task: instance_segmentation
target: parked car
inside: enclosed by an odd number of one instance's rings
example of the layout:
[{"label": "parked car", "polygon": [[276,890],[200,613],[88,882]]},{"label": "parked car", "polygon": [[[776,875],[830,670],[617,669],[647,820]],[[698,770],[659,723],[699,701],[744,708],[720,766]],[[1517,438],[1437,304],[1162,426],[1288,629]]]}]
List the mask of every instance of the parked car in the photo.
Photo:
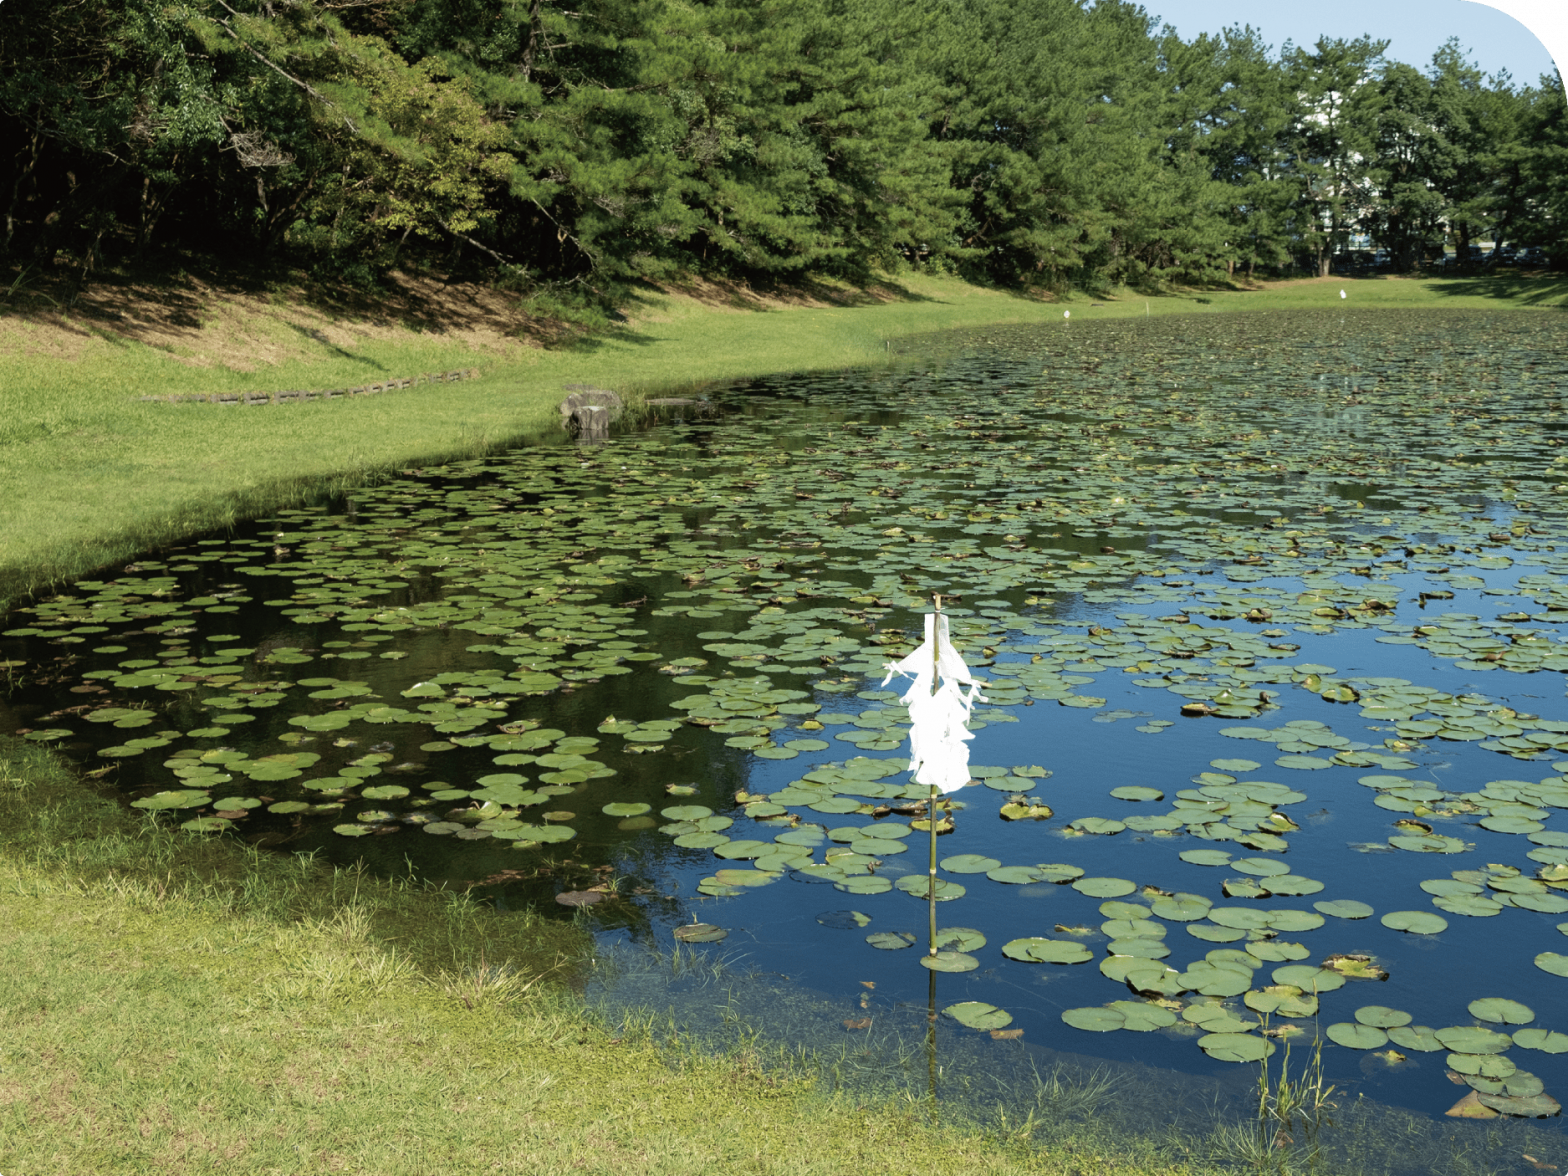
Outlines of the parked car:
[{"label": "parked car", "polygon": [[1530,246],[1520,251],[1517,255],[1518,264],[1532,266],[1546,265],[1547,261],[1546,251],[1538,246]]}]

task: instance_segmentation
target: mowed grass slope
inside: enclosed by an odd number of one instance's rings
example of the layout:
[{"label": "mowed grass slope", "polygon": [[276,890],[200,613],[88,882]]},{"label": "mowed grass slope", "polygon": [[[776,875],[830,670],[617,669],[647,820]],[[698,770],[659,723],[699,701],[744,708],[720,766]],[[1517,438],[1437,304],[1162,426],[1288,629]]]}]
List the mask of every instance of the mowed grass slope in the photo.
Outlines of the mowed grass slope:
[{"label": "mowed grass slope", "polygon": [[[0,317],[0,603],[55,580],[71,578],[183,534],[223,525],[289,500],[410,464],[469,454],[560,428],[555,407],[568,383],[596,384],[633,394],[684,389],[731,377],[882,363],[890,341],[940,329],[1034,321],[1069,329],[1100,317],[1334,306],[1343,287],[1355,306],[1562,306],[1568,284],[1546,279],[1312,281],[1195,295],[1042,301],[938,278],[908,277],[867,293],[824,286],[789,298],[710,288],[647,295],[627,309],[627,320],[595,335],[553,336],[562,345],[546,349],[531,342],[547,332],[493,292],[426,289],[413,303],[332,308],[203,286],[106,291],[67,316],[54,311]],[[330,388],[474,366],[485,374],[478,381],[403,390],[372,398],[259,407],[142,403],[140,395]]]}]

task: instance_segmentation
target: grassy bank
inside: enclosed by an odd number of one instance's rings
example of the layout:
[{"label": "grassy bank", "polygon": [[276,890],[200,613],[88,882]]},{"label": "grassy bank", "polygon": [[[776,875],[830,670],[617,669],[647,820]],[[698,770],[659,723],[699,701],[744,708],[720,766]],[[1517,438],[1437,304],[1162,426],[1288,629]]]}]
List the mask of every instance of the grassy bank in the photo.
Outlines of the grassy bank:
[{"label": "grassy bank", "polygon": [[[1040,301],[945,279],[908,278],[868,292],[822,287],[787,297],[705,288],[644,296],[614,328],[549,349],[536,345],[543,331],[493,292],[431,290],[389,305],[326,306],[213,287],[107,288],[65,315],[48,308],[0,316],[0,603],[55,580],[68,579],[190,531],[217,527],[295,497],[407,464],[480,451],[560,426],[555,407],[566,383],[591,383],[631,392],[687,387],[727,377],[877,363],[892,341],[941,329],[1001,323],[1079,323],[1104,317],[1334,306],[1343,287],[1353,307],[1561,307],[1568,284],[1550,279],[1311,281],[1196,295]],[[336,387],[461,367],[479,367],[482,380],[346,401],[249,408],[141,403],[139,395]]]},{"label": "grassy bank", "polygon": [[871,1106],[818,1094],[803,1070],[748,1044],[720,1053],[673,1047],[644,1033],[613,1036],[586,1013],[568,983],[587,938],[570,925],[492,912],[453,895],[243,850],[232,843],[157,830],[89,792],[43,749],[0,740],[0,1014],[8,1025],[0,1068],[0,1171],[42,1176],[223,1171],[228,1174],[347,1172],[390,1176],[477,1172],[693,1174],[1025,1173],[1183,1176],[1197,1170],[1165,1160],[1152,1146],[1077,1123],[1069,1145],[1039,1147],[1041,1106],[1019,1106],[1006,1129],[970,1120],[932,1128],[919,1107]]}]

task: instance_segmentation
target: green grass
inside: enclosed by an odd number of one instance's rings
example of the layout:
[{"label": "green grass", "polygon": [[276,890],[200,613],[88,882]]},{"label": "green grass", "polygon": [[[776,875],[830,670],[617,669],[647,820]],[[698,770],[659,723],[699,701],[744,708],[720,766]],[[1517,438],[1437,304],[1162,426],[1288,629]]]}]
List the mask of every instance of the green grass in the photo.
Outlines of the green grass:
[{"label": "green grass", "polygon": [[[524,345],[496,317],[470,316],[449,332],[385,322],[362,310],[337,321],[305,307],[257,301],[192,308],[152,333],[131,331],[104,314],[80,322],[55,315],[0,320],[0,606],[50,582],[74,578],[154,545],[407,465],[479,452],[560,428],[556,405],[566,383],[593,383],[633,394],[693,388],[723,378],[881,363],[892,341],[938,330],[998,323],[1053,322],[1067,329],[1099,318],[1335,306],[1342,286],[1352,307],[1562,307],[1568,284],[1550,279],[1338,280],[1281,283],[1259,291],[1044,301],[923,276],[865,297],[830,290],[845,306],[789,306],[777,300],[651,294],[628,308],[629,322],[552,351]],[[485,373],[477,382],[403,390],[372,399],[246,408],[139,403],[140,394],[340,387],[426,371],[475,366]]]},{"label": "green grass", "polygon": [[745,1033],[720,1051],[661,1041],[652,1018],[613,1034],[585,1009],[569,984],[588,938],[572,925],[489,911],[458,896],[162,829],[91,793],[44,749],[0,739],[0,1014],[7,1028],[0,1051],[0,1171],[38,1176],[320,1173],[438,1176],[445,1173],[834,1174],[1025,1173],[1178,1176],[1199,1172],[1148,1140],[1119,1138],[1078,1115],[1069,1131],[1043,1113],[1073,1093],[1044,1083],[1004,1115],[931,1126],[924,1106],[823,1094],[800,1059],[774,1054]]}]

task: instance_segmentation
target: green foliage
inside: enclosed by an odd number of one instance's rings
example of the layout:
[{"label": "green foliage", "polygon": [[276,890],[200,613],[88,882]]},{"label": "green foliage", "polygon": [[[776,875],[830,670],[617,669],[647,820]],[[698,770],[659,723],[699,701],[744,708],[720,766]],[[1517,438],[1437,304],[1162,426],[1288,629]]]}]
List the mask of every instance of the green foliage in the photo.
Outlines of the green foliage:
[{"label": "green foliage", "polygon": [[1382,42],[1325,39],[1273,54],[1250,27],[1185,42],[1127,0],[1084,6],[1073,0],[943,0],[928,11],[890,0],[584,0],[438,0],[417,4],[181,0],[91,1],[61,11],[41,0],[10,0],[0,11],[0,196],[5,204],[0,254],[17,267],[67,264],[84,284],[103,259],[139,257],[159,248],[280,253],[321,273],[372,284],[397,265],[467,266],[577,317],[619,303],[639,281],[693,272],[749,280],[818,272],[856,280],[909,263],[1006,283],[1091,289],[1197,282],[1305,261],[1324,274],[1357,232],[1371,232],[1405,264],[1486,233],[1555,246],[1563,237],[1561,90],[1484,79],[1452,41],[1424,72],[1382,59]]}]

